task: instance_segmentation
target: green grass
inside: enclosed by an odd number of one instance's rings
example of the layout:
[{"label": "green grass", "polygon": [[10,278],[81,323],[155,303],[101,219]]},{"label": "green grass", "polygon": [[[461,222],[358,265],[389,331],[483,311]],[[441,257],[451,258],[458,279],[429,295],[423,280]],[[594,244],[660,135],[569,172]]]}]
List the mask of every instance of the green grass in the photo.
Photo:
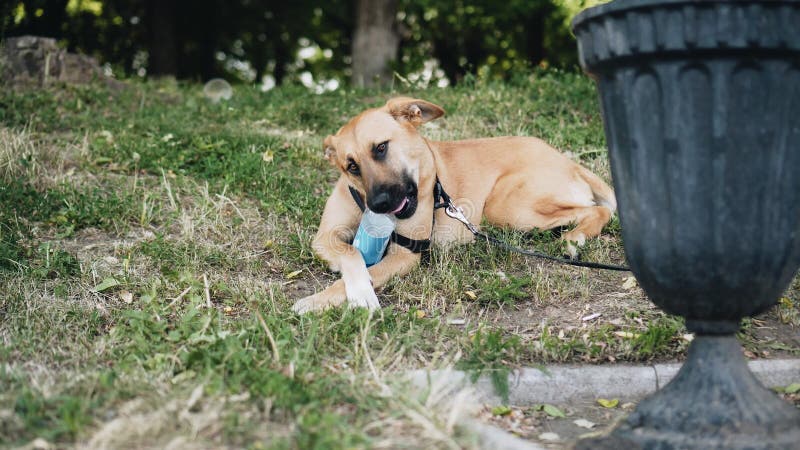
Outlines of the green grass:
[{"label": "green grass", "polygon": [[[624,275],[564,267],[512,255],[482,243],[433,251],[429,262],[402,279],[394,279],[378,294],[384,309],[374,315],[343,309],[300,318],[290,312],[290,304],[335,280],[309,247],[327,195],[337,175],[322,157],[321,140],[363,109],[382,104],[390,95],[415,95],[444,106],[448,116],[423,131],[434,140],[513,134],[541,136],[608,179],[608,166],[595,91],[589,79],[570,73],[538,72],[502,85],[473,78],[455,88],[420,90],[399,86],[392,92],[343,90],[318,96],[293,86],[262,93],[254,87],[237,86],[232,100],[215,105],[204,101],[199,85],[170,82],[131,82],[121,91],[102,86],[69,86],[0,92],[0,304],[0,447],[15,447],[40,437],[61,447],[85,445],[91,448],[164,447],[177,438],[204,448],[235,447],[262,448],[475,447],[474,438],[449,424],[450,409],[469,411],[468,405],[452,405],[434,392],[419,392],[396,375],[407,369],[455,367],[491,377],[501,394],[507,394],[506,375],[517,366],[562,362],[648,361],[681,358],[688,344],[682,322],[655,310],[637,289],[624,288]],[[620,224],[615,218],[583,251],[584,259],[622,263]],[[514,244],[560,255],[561,247],[554,232],[521,233],[489,227],[487,231]],[[774,319],[783,326],[797,327],[800,284],[796,279]],[[796,352],[797,343],[778,339],[762,345],[752,326],[744,328],[753,350],[782,346]],[[590,322],[580,319],[596,311],[603,314]],[[115,286],[97,289],[113,277]]]}]

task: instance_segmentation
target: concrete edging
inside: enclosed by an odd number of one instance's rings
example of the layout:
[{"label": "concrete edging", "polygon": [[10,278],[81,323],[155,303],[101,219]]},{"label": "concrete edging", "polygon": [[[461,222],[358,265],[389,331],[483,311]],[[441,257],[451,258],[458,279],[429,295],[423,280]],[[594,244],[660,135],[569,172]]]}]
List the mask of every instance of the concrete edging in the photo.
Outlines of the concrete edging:
[{"label": "concrete edging", "polygon": [[[682,364],[592,366],[570,366],[558,365],[539,368],[528,367],[513,371],[509,376],[509,404],[522,406],[543,403],[565,403],[575,401],[594,401],[598,398],[618,398],[624,400],[639,399],[654,392],[668,383],[677,373]],[[800,359],[780,359],[776,360],[755,360],[748,363],[750,370],[767,387],[784,386],[800,381]],[[457,370],[409,371],[409,378],[412,383],[422,387],[430,385],[434,379],[439,383],[443,382],[449,385],[470,384],[469,374]],[[483,376],[473,385],[480,401],[498,404],[503,401],[495,392],[489,377]]]},{"label": "concrete edging", "polygon": [[[509,375],[509,405],[526,406],[543,403],[593,402],[600,398],[617,398],[623,400],[638,400],[651,394],[665,385],[677,374],[682,364],[670,364],[594,366],[572,366],[560,365],[538,368],[527,367],[516,370]],[[477,396],[476,400],[487,403],[498,404],[505,403],[496,393],[489,377],[482,375],[474,385],[470,381],[470,375],[462,371],[446,369],[433,371],[419,370],[409,372],[408,377],[412,384],[424,389],[434,385],[447,385],[452,389],[462,386],[471,386]],[[783,386],[800,381],[800,359],[750,360],[747,365],[761,383],[768,387]],[[467,419],[461,425],[475,431],[479,438],[481,447],[487,449],[530,450],[546,450],[542,446],[515,436],[497,427],[482,423],[474,419]]]}]

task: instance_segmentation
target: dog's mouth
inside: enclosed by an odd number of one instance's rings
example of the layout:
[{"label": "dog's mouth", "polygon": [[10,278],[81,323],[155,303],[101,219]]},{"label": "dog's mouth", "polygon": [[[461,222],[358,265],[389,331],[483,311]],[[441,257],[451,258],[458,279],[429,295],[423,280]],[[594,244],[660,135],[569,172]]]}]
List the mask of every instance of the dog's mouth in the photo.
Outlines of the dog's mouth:
[{"label": "dog's mouth", "polygon": [[416,195],[412,196],[405,196],[395,209],[388,214],[393,214],[399,219],[406,219],[410,217],[415,213],[417,205],[417,200]]},{"label": "dog's mouth", "polygon": [[400,212],[407,206],[409,202],[409,198],[408,197],[404,197],[400,204],[393,210],[388,213],[391,214],[396,214]]}]

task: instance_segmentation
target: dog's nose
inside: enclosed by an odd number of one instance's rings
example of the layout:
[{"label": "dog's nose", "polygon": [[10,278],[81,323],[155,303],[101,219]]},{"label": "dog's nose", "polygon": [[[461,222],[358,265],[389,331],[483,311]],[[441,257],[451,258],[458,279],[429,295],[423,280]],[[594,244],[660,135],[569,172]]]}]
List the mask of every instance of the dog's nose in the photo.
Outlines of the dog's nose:
[{"label": "dog's nose", "polygon": [[368,199],[368,206],[370,210],[377,213],[382,214],[389,212],[392,208],[392,198],[390,194],[384,191],[376,194],[372,196]]}]

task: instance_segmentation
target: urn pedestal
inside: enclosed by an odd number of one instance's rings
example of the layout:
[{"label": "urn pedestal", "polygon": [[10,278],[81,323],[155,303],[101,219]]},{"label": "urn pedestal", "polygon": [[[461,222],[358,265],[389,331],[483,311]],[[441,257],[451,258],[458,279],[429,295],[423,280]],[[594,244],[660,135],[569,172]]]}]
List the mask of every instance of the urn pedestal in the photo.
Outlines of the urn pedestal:
[{"label": "urn pedestal", "polygon": [[667,312],[685,317],[687,328],[696,334],[683,368],[672,382],[648,399],[605,439],[580,442],[577,448],[737,449],[800,448],[800,412],[760,385],[750,373],[735,335],[742,318],[755,315],[775,304],[800,267],[800,1],[754,1],[618,0],[583,11],[573,22],[582,68],[597,80],[626,253],[631,269],[649,298]]}]

